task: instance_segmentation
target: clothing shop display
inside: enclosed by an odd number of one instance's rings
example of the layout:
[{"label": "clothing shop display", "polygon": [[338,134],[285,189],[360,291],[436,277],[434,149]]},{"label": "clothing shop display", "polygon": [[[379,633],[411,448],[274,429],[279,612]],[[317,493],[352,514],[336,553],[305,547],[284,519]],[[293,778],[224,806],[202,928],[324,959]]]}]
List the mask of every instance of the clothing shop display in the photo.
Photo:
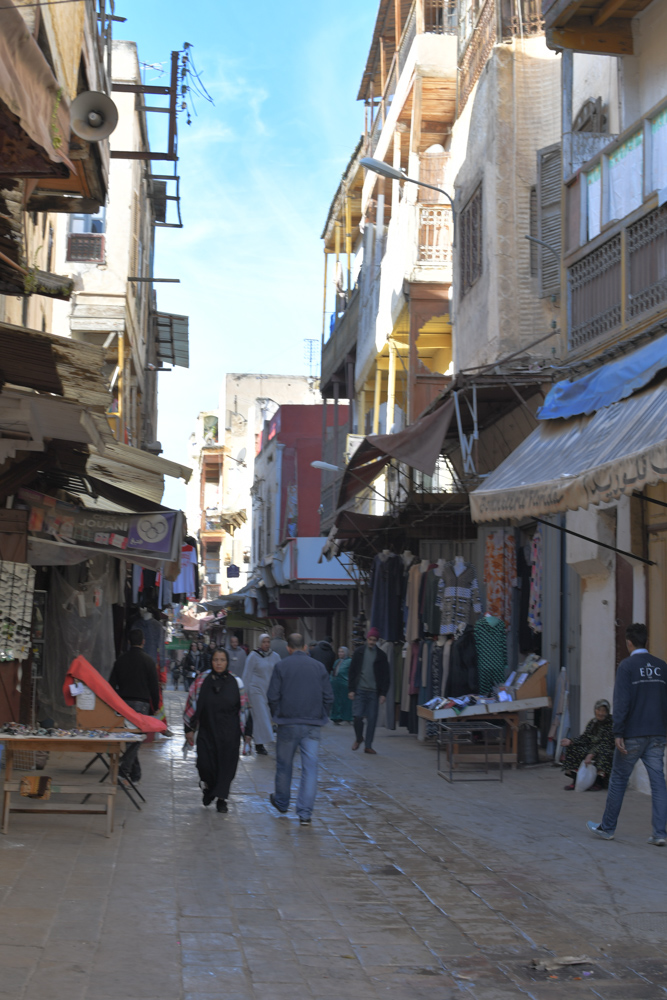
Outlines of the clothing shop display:
[{"label": "clothing shop display", "polygon": [[[424,575],[422,599],[422,612],[423,632],[432,635],[439,635],[441,622],[441,611],[438,601],[438,591],[441,580],[440,575],[436,572],[438,564],[432,564]],[[421,638],[422,633],[416,638]]]},{"label": "clothing shop display", "polygon": [[516,558],[516,545],[514,529],[496,529],[488,535],[486,541],[484,568],[484,581],[486,589],[486,609],[488,613],[509,623],[512,616],[512,592],[517,575]]},{"label": "clothing shop display", "polygon": [[370,620],[370,624],[378,629],[381,638],[391,641],[401,641],[403,629],[403,611],[402,602],[404,567],[402,558],[387,551],[377,555],[374,560],[371,575],[372,602]]},{"label": "clothing shop display", "polygon": [[420,592],[422,580],[422,570],[420,564],[416,563],[410,567],[407,578],[405,601],[407,612],[405,627],[405,637],[408,642],[417,640],[421,635],[420,618]]},{"label": "clothing shop display", "polygon": [[186,603],[191,600],[196,600],[198,591],[198,573],[197,550],[194,542],[185,541],[181,549],[181,568],[178,576],[172,585],[172,592],[175,600],[177,595],[185,598],[177,603]]},{"label": "clothing shop display", "polygon": [[542,525],[538,524],[531,545],[531,561],[530,596],[529,600],[528,621],[529,626],[533,631],[538,633],[542,632],[542,594],[543,584],[542,580],[543,574],[543,538]]},{"label": "clothing shop display", "polygon": [[476,638],[476,626],[465,625],[462,632],[452,643],[450,649],[448,675],[444,693],[446,697],[459,697],[469,694],[477,694],[480,690],[480,685],[478,667],[478,656]]},{"label": "clothing shop display", "polygon": [[33,605],[33,596],[35,580],[35,569],[30,565],[6,561],[1,561],[0,566],[0,659],[4,661],[25,660],[29,654]]},{"label": "clothing shop display", "polygon": [[448,635],[455,635],[460,625],[472,624],[482,611],[476,572],[472,565],[466,564],[459,574],[453,564],[445,564],[438,585],[438,594],[437,603],[441,613],[439,634]]},{"label": "clothing shop display", "polygon": [[507,634],[504,620],[487,613],[478,619],[474,627],[474,636],[477,653],[479,680],[479,693],[486,696],[490,694],[494,686],[503,683],[507,673]]}]

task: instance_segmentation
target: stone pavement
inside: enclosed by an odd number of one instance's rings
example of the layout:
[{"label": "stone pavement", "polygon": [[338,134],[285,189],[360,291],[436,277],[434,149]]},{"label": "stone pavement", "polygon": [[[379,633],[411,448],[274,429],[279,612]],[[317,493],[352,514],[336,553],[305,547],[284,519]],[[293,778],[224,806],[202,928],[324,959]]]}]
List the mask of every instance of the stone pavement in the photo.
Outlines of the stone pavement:
[{"label": "stone pavement", "polygon": [[[448,784],[435,774],[435,751],[402,732],[378,731],[376,757],[351,752],[352,728],[328,726],[323,741],[320,791],[312,828],[301,828],[293,813],[280,818],[268,803],[274,768],[273,758],[241,759],[227,816],[202,807],[191,755],[184,761],[180,736],[142,750],[146,805],[140,814],[120,795],[114,837],[103,837],[103,817],[11,815],[9,835],[0,838],[0,996],[20,1000],[363,1000],[506,1000],[525,996],[537,1000],[667,998],[667,850],[648,846],[650,800],[629,792],[615,842],[599,842],[584,831],[585,819],[600,819],[605,794],[564,792],[561,772],[548,766],[506,773],[504,781]],[[532,959],[586,954],[589,963],[548,972],[530,971]],[[46,773],[81,764],[62,754],[48,763]],[[167,705],[176,720],[185,695],[169,693]]]}]

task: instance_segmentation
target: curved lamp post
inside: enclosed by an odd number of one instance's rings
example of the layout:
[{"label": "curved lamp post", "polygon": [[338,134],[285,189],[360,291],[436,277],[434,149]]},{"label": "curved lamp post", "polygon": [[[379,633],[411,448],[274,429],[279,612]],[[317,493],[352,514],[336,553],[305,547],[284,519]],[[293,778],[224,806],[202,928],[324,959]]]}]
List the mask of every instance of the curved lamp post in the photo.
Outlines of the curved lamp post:
[{"label": "curved lamp post", "polygon": [[456,214],[454,200],[447,191],[441,188],[407,176],[403,171],[388,164],[383,161],[370,157],[365,157],[360,160],[360,164],[369,170],[387,179],[408,182],[416,184],[422,187],[437,191],[445,196],[449,201],[452,213],[453,227],[453,232],[452,247],[455,247],[456,231]]}]

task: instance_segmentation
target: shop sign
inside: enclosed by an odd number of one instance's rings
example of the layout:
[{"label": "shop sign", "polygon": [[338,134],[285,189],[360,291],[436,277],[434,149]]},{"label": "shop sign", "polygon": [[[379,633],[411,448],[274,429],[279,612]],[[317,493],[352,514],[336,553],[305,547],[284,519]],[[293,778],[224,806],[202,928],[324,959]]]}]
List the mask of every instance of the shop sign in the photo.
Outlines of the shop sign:
[{"label": "shop sign", "polygon": [[129,513],[82,509],[31,490],[20,489],[17,496],[29,509],[28,532],[35,537],[56,541],[62,544],[96,549],[118,556],[122,554],[147,556],[171,562],[178,558],[181,541],[180,525],[182,520],[180,512],[172,511]]}]

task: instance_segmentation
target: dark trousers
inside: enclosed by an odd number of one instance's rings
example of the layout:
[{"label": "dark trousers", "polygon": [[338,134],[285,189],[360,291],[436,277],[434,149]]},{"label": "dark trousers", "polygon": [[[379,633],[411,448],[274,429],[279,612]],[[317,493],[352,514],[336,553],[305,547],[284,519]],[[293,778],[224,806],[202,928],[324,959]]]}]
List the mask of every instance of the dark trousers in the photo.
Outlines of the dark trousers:
[{"label": "dark trousers", "polygon": [[371,748],[373,740],[378,716],[379,697],[376,691],[361,689],[356,692],[353,704],[353,719],[356,739],[358,743],[364,742],[364,717],[366,720],[365,748]]},{"label": "dark trousers", "polygon": [[[138,781],[141,777],[141,767],[138,758],[140,743],[133,743],[125,752],[121,757],[120,766],[121,773],[127,774],[132,781]],[[139,714],[148,715],[152,714],[150,704],[144,701],[132,700],[127,699],[126,704]]]}]

